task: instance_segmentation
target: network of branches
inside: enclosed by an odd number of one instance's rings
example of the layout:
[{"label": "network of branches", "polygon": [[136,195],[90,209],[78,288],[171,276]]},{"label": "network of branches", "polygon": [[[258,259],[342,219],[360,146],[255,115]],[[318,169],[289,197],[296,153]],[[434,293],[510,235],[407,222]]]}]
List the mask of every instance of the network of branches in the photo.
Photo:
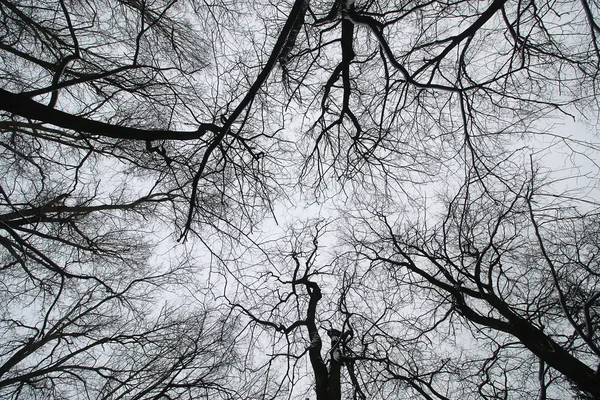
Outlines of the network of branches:
[{"label": "network of branches", "polygon": [[282,0],[0,0],[0,399],[390,399],[600,399],[600,136],[600,2],[596,0]]}]

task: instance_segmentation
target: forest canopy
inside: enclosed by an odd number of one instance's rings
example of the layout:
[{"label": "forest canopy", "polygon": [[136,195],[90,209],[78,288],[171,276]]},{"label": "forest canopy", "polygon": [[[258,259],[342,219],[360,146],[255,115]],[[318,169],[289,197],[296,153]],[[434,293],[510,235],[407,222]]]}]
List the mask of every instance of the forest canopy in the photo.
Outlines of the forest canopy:
[{"label": "forest canopy", "polygon": [[600,2],[596,0],[559,1],[517,0],[363,0],[227,1],[193,0],[0,0],[0,397],[10,399],[426,399],[600,399],[600,114]]}]

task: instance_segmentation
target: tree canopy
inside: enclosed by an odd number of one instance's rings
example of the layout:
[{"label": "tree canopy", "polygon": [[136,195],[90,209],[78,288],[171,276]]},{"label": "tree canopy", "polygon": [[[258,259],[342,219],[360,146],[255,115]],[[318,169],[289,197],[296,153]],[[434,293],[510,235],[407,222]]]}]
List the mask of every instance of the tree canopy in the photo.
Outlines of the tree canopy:
[{"label": "tree canopy", "polygon": [[596,0],[455,0],[200,1],[196,0],[0,0],[0,397],[15,399],[192,399],[200,398],[255,399],[600,399],[600,139],[598,135],[600,78],[600,3]]}]

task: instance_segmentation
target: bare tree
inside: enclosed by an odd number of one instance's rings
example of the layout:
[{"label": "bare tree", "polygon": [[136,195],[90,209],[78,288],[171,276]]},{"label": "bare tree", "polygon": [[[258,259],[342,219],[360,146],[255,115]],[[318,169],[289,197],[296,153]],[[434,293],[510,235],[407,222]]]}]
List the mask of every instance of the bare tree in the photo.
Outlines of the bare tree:
[{"label": "bare tree", "polygon": [[[365,398],[356,378],[350,356],[350,347],[353,333],[347,324],[335,319],[325,320],[322,314],[330,314],[333,310],[326,305],[328,300],[322,290],[323,283],[319,277],[327,268],[319,266],[318,253],[318,242],[325,228],[317,223],[312,232],[313,225],[306,226],[308,230],[292,234],[290,240],[292,247],[290,252],[278,253],[278,258],[291,266],[290,274],[279,275],[272,271],[265,271],[254,278],[261,282],[261,288],[257,291],[252,289],[255,284],[248,278],[239,284],[240,290],[234,290],[232,295],[226,291],[225,295],[233,308],[239,310],[248,320],[248,324],[260,332],[264,331],[276,341],[287,343],[285,351],[273,354],[267,365],[282,357],[288,371],[278,389],[283,394],[291,388],[284,388],[285,382],[291,387],[297,384],[307,385],[297,370],[306,357],[309,361],[314,381],[314,393],[317,399],[341,399],[343,386],[342,371],[347,370],[356,395]],[[259,340],[260,334],[252,330],[252,341]],[[325,334],[330,342],[324,345]],[[303,243],[306,238],[313,239],[308,243]],[[276,270],[288,269],[284,266]]]},{"label": "bare tree", "polygon": [[[182,127],[175,105],[191,104],[193,74],[205,67],[206,42],[184,17],[187,9],[172,2],[162,4],[141,2],[4,2],[0,4],[2,15],[2,119],[0,197],[1,292],[0,327],[2,346],[0,357],[0,396],[8,398],[218,398],[244,397],[234,391],[241,387],[230,374],[236,361],[233,321],[227,321],[222,314],[193,305],[180,310],[168,300],[175,289],[180,292],[199,270],[190,266],[191,260],[156,260],[157,245],[165,246],[168,234],[156,233],[164,226],[186,216],[190,198],[185,192],[194,172],[189,169],[197,155],[189,152],[182,158],[154,140],[200,138],[203,132],[170,136],[172,124]],[[213,189],[197,197],[206,212],[202,222],[217,225],[224,202]],[[166,295],[163,307],[157,300]],[[233,178],[224,174],[218,181]]]},{"label": "bare tree", "polygon": [[[419,220],[372,208],[372,214],[350,234],[360,261],[368,266],[368,274],[381,274],[414,296],[428,317],[420,328],[424,332],[441,329],[449,323],[452,329],[467,329],[467,336],[493,351],[475,372],[481,396],[490,398],[519,389],[519,385],[512,380],[533,372],[531,366],[539,362],[539,398],[546,398],[548,390],[566,380],[580,391],[595,397],[599,396],[598,351],[599,295],[596,230],[598,218],[597,207],[590,207],[584,212],[579,201],[557,196],[535,177],[526,173],[520,185],[517,178],[510,183],[489,175],[482,179],[471,175],[446,204],[445,214]],[[547,379],[548,367],[560,373]],[[512,357],[513,366],[509,369],[506,365],[507,357]]]},{"label": "bare tree", "polygon": [[109,173],[94,174],[105,160],[87,149],[64,150],[38,140],[13,135],[5,138],[2,155],[2,213],[0,217],[2,255],[1,259],[0,328],[2,343],[0,355],[0,396],[7,398],[155,398],[162,395],[171,397],[238,397],[227,375],[236,362],[232,324],[209,310],[175,310],[166,299],[163,311],[155,301],[178,287],[180,291],[198,269],[190,267],[190,261],[172,262],[166,259],[159,263],[154,257],[159,237],[154,234],[152,225],[161,224],[162,203],[171,201],[176,195],[150,191],[138,198],[117,177],[129,176],[132,184],[135,174],[113,168],[114,183]]},{"label": "bare tree", "polygon": [[[169,219],[178,223],[182,240],[195,227],[219,223],[237,228],[254,222],[254,214],[262,214],[270,192],[268,171],[259,171],[270,156],[258,143],[230,131],[232,125],[243,118],[242,113],[255,96],[250,92],[236,107],[237,93],[230,94],[224,82],[210,83],[220,77],[219,67],[208,68],[209,52],[214,51],[208,37],[200,34],[201,29],[210,31],[218,24],[236,17],[236,9],[229,10],[227,4],[203,5],[173,1],[161,2],[131,1],[69,3],[64,1],[14,3],[6,0],[2,5],[4,23],[3,56],[3,87],[0,93],[0,108],[6,112],[2,129],[28,143],[38,143],[45,150],[73,151],[103,156],[144,177],[154,192],[169,193],[167,200],[172,203]],[[234,211],[241,219],[223,218],[226,209]],[[260,86],[269,72],[267,67],[264,76],[258,78],[255,86]]]},{"label": "bare tree", "polygon": [[[280,158],[296,151],[281,131],[291,115],[305,115],[306,134],[301,141],[301,184],[318,190],[332,187],[330,177],[342,184],[360,185],[364,177],[382,187],[398,181],[430,182],[456,155],[465,140],[485,157],[495,153],[492,147],[509,135],[532,131],[534,121],[551,113],[579,116],[597,110],[594,94],[598,84],[597,27],[595,2],[514,3],[500,0],[484,3],[407,2],[402,4],[387,1],[313,2],[299,0],[274,10],[275,18],[260,18],[272,9],[247,3],[141,2],[90,3],[73,5],[73,10],[64,1],[46,6],[3,4],[7,30],[4,48],[6,77],[0,107],[4,110],[42,123],[37,132],[51,124],[83,134],[89,141],[110,142],[120,150],[126,140],[135,160],[146,150],[163,162],[156,167],[177,181],[176,188],[190,204],[178,219],[183,237],[211,210],[202,209],[207,192],[241,214],[259,219],[283,181],[276,171],[287,166]],[[234,42],[238,53],[228,50]],[[258,24],[264,24],[266,29],[253,29]],[[254,51],[259,59],[247,58]]]},{"label": "bare tree", "polygon": [[287,239],[272,251],[272,256],[259,262],[255,269],[243,268],[244,279],[231,279],[226,286],[225,297],[247,322],[250,350],[258,361],[252,366],[272,381],[278,378],[278,386],[269,388],[271,396],[325,399],[358,399],[394,397],[436,399],[446,399],[469,393],[469,385],[454,391],[449,388],[458,372],[455,360],[434,358],[439,354],[431,346],[431,331],[419,331],[424,316],[406,315],[402,312],[414,308],[409,298],[400,294],[404,290],[395,282],[385,280],[373,270],[362,271],[358,264],[349,261],[350,253],[332,257],[327,251],[335,224],[311,221],[300,229],[293,229]]},{"label": "bare tree", "polygon": [[[559,194],[551,201],[532,165],[542,162],[532,141],[561,145],[568,157],[586,156],[594,171],[579,176],[595,180],[597,146],[563,134],[550,125],[561,118],[598,120],[598,1],[461,1],[0,0],[0,244],[2,248],[2,378],[9,396],[75,396],[73,389],[89,397],[238,396],[222,382],[245,388],[256,380],[255,368],[278,379],[264,379],[261,394],[245,392],[242,398],[286,395],[285,383],[306,382],[299,371],[306,353],[319,398],[404,396],[437,400],[470,394],[485,398],[564,396],[571,388],[598,397],[597,203]],[[160,265],[154,258],[155,243],[172,231],[179,241],[201,241],[215,261],[209,265],[213,296],[223,294],[248,323],[237,338],[220,334],[228,318],[205,321],[194,309],[175,318],[143,314],[153,288],[158,292],[194,279],[188,259],[183,268]],[[277,207],[289,207],[298,201],[327,203],[350,228],[338,252],[317,262],[317,236],[309,227],[263,266],[242,256],[262,254],[253,235]],[[234,355],[221,340],[245,341],[250,355],[269,342],[274,352],[247,361],[239,386],[215,354]],[[149,362],[135,370],[130,358],[142,354]],[[476,351],[458,339],[485,344],[487,352]],[[428,206],[430,184],[443,200]],[[394,221],[401,203],[406,225]]]}]

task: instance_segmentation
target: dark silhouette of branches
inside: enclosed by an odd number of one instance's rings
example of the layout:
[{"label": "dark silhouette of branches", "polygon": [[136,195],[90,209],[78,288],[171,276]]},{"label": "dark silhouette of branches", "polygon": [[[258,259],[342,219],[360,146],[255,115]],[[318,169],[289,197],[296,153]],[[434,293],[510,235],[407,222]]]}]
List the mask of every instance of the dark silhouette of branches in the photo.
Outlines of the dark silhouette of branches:
[{"label": "dark silhouette of branches", "polygon": [[597,1],[481,1],[287,0],[283,1],[111,0],[0,0],[0,349],[0,396],[11,398],[278,398],[302,396],[322,399],[413,398],[417,399],[598,397],[599,326],[597,163],[599,146],[593,132],[598,119],[600,7]]},{"label": "dark silhouette of branches", "polygon": [[[422,296],[430,303],[429,312],[436,316],[430,320],[432,330],[450,316],[455,326],[464,323],[478,340],[516,340],[510,347],[528,349],[530,357],[540,359],[540,393],[546,393],[548,386],[544,383],[545,365],[550,366],[584,392],[598,397],[598,376],[595,361],[599,355],[596,332],[598,298],[595,244],[588,242],[589,229],[597,223],[596,209],[583,215],[573,211],[572,205],[559,203],[545,204],[543,188],[534,176],[512,190],[492,191],[491,186],[495,177],[467,181],[447,204],[445,217],[433,225],[395,223],[385,213],[375,212],[378,223],[365,226],[372,237],[354,234],[356,250],[372,269],[386,275],[400,286],[418,286],[423,292]],[[501,345],[489,360],[494,364],[508,348]],[[482,380],[480,394],[490,393],[484,387],[491,382]]]}]

